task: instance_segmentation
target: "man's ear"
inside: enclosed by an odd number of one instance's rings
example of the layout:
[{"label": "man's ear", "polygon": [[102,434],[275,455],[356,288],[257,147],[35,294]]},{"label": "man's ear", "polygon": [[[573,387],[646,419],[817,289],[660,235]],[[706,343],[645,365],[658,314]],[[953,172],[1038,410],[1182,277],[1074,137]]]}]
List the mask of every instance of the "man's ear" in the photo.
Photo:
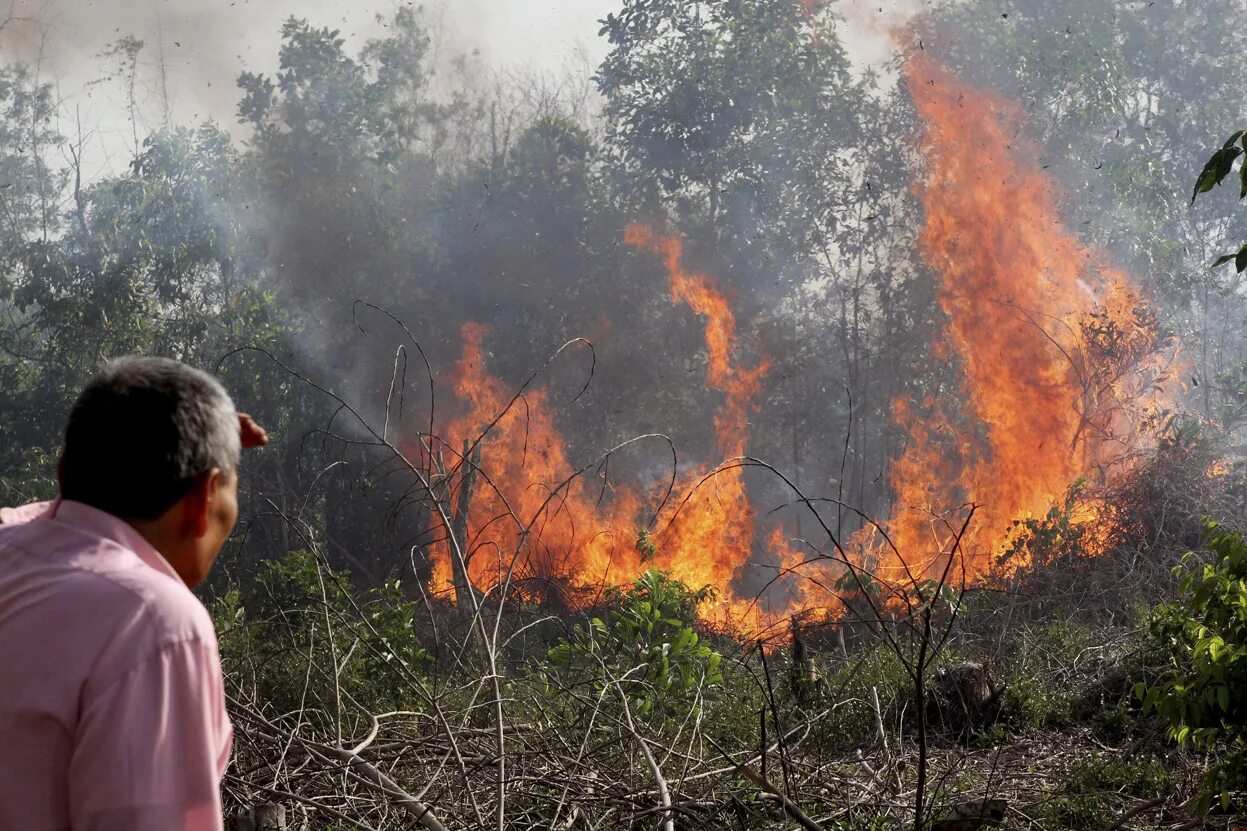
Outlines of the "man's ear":
[{"label": "man's ear", "polygon": [[222,472],[218,467],[214,467],[195,478],[191,488],[183,499],[184,521],[185,529],[196,538],[202,538],[208,531],[213,505],[222,480]]}]

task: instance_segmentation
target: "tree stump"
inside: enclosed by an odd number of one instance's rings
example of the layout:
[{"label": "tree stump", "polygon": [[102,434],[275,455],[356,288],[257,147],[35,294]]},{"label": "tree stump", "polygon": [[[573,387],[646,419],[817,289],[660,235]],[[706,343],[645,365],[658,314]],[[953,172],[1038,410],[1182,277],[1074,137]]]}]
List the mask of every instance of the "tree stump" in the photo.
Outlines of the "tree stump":
[{"label": "tree stump", "polygon": [[1007,810],[1007,802],[1003,799],[979,799],[955,805],[946,818],[932,824],[931,831],[978,831],[985,826],[998,826],[1002,824]]},{"label": "tree stump", "polygon": [[286,811],[284,806],[276,803],[258,803],[251,808],[237,814],[227,823],[227,831],[287,831]]},{"label": "tree stump", "polygon": [[966,733],[984,726],[994,720],[999,713],[1002,691],[996,689],[989,676],[986,667],[980,663],[966,662],[945,669],[937,675],[930,699],[930,722],[959,733]]}]

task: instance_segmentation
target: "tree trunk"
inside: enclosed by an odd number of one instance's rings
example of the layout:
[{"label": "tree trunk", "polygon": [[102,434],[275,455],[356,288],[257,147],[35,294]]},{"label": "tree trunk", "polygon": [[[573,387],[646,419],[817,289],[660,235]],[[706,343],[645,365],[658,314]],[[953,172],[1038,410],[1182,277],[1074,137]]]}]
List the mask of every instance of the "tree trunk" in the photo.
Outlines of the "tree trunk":
[{"label": "tree trunk", "polygon": [[468,539],[470,507],[482,451],[478,443],[474,450],[470,448],[469,442],[465,439],[460,466],[459,488],[449,531],[451,538],[448,542],[457,607],[460,616],[466,619],[472,617],[477,604],[472,601],[474,597],[479,601],[480,595],[473,585],[467,568],[470,558]]}]

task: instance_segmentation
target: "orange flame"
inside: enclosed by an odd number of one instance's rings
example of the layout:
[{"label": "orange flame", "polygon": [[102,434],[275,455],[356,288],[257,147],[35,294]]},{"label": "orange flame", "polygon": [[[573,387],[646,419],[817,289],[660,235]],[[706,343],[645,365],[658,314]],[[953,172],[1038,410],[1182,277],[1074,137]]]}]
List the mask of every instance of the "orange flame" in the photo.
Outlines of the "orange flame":
[{"label": "orange flame", "polygon": [[[896,507],[885,526],[890,544],[871,533],[858,533],[851,546],[880,579],[895,583],[939,574],[953,557],[968,581],[994,568],[1014,544],[1013,528],[1060,502],[1071,484],[1121,464],[1137,440],[1138,412],[1165,402],[1153,385],[1165,376],[1151,361],[1160,339],[1157,323],[1127,276],[1108,267],[1061,224],[1056,190],[1044,173],[1012,148],[1022,115],[1017,107],[956,80],[921,52],[906,62],[905,77],[924,129],[920,145],[927,164],[924,181],[916,188],[926,215],[919,239],[922,256],[939,281],[939,303],[948,321],[936,353],[955,361],[962,377],[958,388],[893,402],[893,417],[910,441],[889,469]],[[799,609],[826,609],[839,567],[805,563],[776,527],[760,545],[741,467],[729,461],[747,452],[750,416],[769,363],[743,369],[736,361],[736,319],[711,277],[685,269],[681,240],[635,224],[624,233],[628,244],[659,256],[667,269],[672,303],[684,303],[705,320],[706,385],[724,395],[713,419],[720,453],[730,462],[685,473],[655,524],[653,552],[636,543],[656,494],[576,478],[544,390],[532,391],[509,410],[510,393],[485,367],[481,325],[463,327],[464,353],[454,372],[455,392],[464,412],[445,430],[454,452],[483,434],[481,470],[468,517],[469,574],[476,587],[489,590],[515,577],[571,590],[625,584],[653,565],[694,587],[710,585],[720,591],[717,603],[702,610],[705,617],[755,633]],[[777,567],[794,572],[785,609],[762,608],[732,591],[752,556],[762,548]],[[452,590],[450,557],[445,544],[434,546],[433,588]],[[1104,519],[1100,505],[1087,499],[1076,506],[1070,521],[1088,526]],[[955,551],[954,540],[969,501],[979,503],[976,521]],[[1092,548],[1110,545],[1111,533],[1086,534]],[[1024,552],[1011,560],[1010,569],[1025,564]]]},{"label": "orange flame", "polygon": [[[463,327],[464,352],[454,371],[456,397],[466,410],[445,431],[454,450],[473,440],[502,414],[482,439],[481,474],[472,499],[468,521],[469,576],[478,588],[496,587],[508,579],[552,581],[565,589],[625,584],[653,565],[695,588],[710,584],[719,591],[719,601],[702,611],[708,617],[731,625],[762,625],[763,613],[733,594],[732,583],[753,552],[755,513],[747,496],[741,466],[728,464],[721,469],[698,468],[682,476],[666,509],[657,518],[652,559],[635,545],[648,500],[631,487],[615,487],[604,501],[584,478],[573,478],[574,468],[551,415],[546,391],[536,390],[508,410],[509,395],[502,381],[486,372],[482,344],[485,328],[474,323]],[[634,224],[625,233],[627,243],[659,255],[667,268],[672,302],[685,304],[705,319],[707,386],[725,394],[714,420],[719,448],[726,458],[743,455],[749,439],[749,415],[769,363],[764,360],[750,370],[735,365],[736,321],[730,305],[709,276],[684,269],[681,240]],[[433,546],[433,589],[454,591],[449,552],[445,543]]]},{"label": "orange flame", "polygon": [[[546,391],[538,389],[507,410],[512,395],[503,382],[487,372],[481,346],[487,327],[470,322],[463,327],[463,354],[455,370],[454,392],[466,411],[446,427],[451,450],[458,453],[464,441],[475,441],[499,414],[503,414],[482,439],[483,452],[468,519],[469,538],[461,542],[468,556],[468,573],[477,588],[491,588],[511,579],[556,580],[573,576],[579,582],[607,584],[635,571],[636,554],[626,518],[640,510],[633,494],[623,491],[607,506],[616,512],[604,522],[595,518],[600,509],[585,480],[577,479],[560,488],[574,471],[553,421]],[[440,590],[452,587],[450,555],[445,545],[434,546],[432,588]]]},{"label": "orange flame", "polygon": [[[725,619],[755,616],[751,604],[735,599],[730,585],[753,552],[755,512],[746,493],[742,466],[729,464],[717,471],[697,470],[680,482],[676,492],[689,495],[659,517],[659,566],[691,586],[713,585],[720,591],[721,615]],[[661,255],[669,275],[669,291],[674,303],[683,302],[706,319],[705,334],[707,360],[707,385],[726,394],[714,420],[719,449],[726,459],[744,455],[749,439],[748,416],[770,362],[765,360],[749,371],[733,365],[736,330],[735,317],[728,303],[707,275],[686,271],[682,265],[682,242],[676,237],[660,235],[648,226],[633,224],[626,229],[625,239],[630,245]]]},{"label": "orange flame", "polygon": [[[1062,225],[1052,181],[1013,147],[1022,113],[1016,106],[958,81],[921,52],[906,63],[905,78],[924,128],[921,145],[927,165],[925,181],[916,188],[926,215],[918,242],[925,262],[939,277],[939,303],[947,318],[944,341],[959,362],[964,400],[959,421],[934,394],[920,402],[897,399],[893,405],[893,419],[909,433],[910,443],[889,470],[897,507],[886,528],[897,551],[880,554],[882,576],[901,580],[906,562],[915,573],[937,577],[951,551],[964,512],[948,510],[973,499],[980,508],[960,551],[970,579],[992,567],[1008,546],[1014,521],[1041,515],[1078,479],[1102,471],[1129,451],[1134,439],[1124,402],[1144,400],[1136,371],[1160,338],[1155,324],[1126,275],[1106,267]],[[1094,522],[1099,512],[1084,510],[1080,521]]]}]

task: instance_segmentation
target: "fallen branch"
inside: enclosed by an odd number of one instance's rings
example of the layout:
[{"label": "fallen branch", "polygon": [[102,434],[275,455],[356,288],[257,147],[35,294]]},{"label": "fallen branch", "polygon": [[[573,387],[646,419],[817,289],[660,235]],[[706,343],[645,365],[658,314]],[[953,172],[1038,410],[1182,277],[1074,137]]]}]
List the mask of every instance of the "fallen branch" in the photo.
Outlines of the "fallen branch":
[{"label": "fallen branch", "polygon": [[824,831],[821,825],[802,811],[800,807],[764,777],[745,765],[738,763],[716,742],[707,735],[706,740],[729,762],[735,772],[747,778],[765,792],[778,799],[788,815],[808,831]]},{"label": "fallen branch", "polygon": [[1148,810],[1161,806],[1165,802],[1165,798],[1161,797],[1141,803],[1123,813],[1120,817],[1107,827],[1105,831],[1116,831],[1132,818]]},{"label": "fallen branch", "polygon": [[617,679],[611,679],[620,697],[627,726],[649,766],[657,787],[664,818],[661,827],[664,831],[675,831],[671,800],[667,783],[656,760],[645,739],[638,732],[632,717],[627,697]]}]

